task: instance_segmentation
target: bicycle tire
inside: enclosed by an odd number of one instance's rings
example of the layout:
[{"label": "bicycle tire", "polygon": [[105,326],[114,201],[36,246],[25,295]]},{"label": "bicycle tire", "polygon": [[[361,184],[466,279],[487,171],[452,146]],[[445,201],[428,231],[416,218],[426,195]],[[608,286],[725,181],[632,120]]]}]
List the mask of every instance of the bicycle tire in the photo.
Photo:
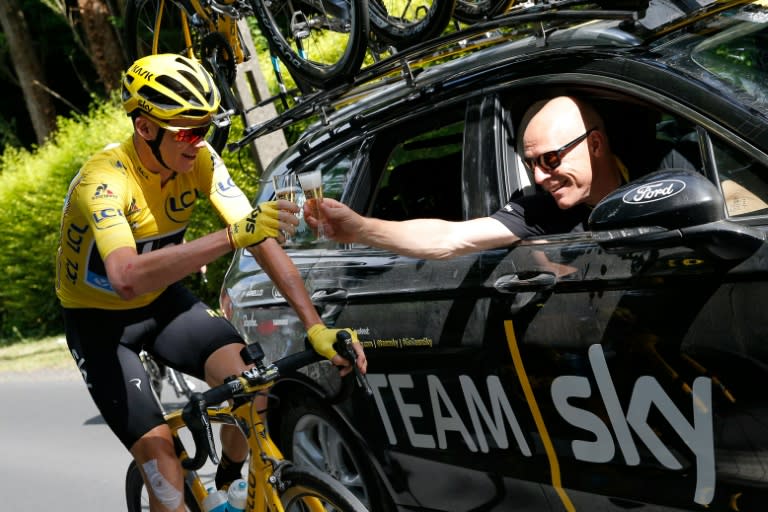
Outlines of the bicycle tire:
[{"label": "bicycle tire", "polygon": [[469,24],[473,24],[485,21],[495,16],[505,12],[513,4],[515,0],[456,0],[453,16],[458,21]]},{"label": "bicycle tire", "polygon": [[304,498],[310,497],[318,499],[324,506],[327,511],[346,512],[367,512],[366,507],[347,489],[341,483],[329,476],[314,470],[289,466],[282,471],[282,480],[286,487],[280,494],[281,501],[286,512],[302,512],[308,509],[303,502]]},{"label": "bicycle tire", "polygon": [[127,54],[131,61],[153,53],[152,43],[152,37],[155,31],[154,25],[157,15],[161,16],[162,21],[158,38],[158,48],[155,49],[154,53],[179,53],[185,50],[185,42],[182,30],[181,20],[182,12],[169,0],[164,0],[162,12],[160,10],[160,0],[127,0],[125,4],[124,17],[124,35]]},{"label": "bicycle tire", "polygon": [[[267,40],[271,50],[283,63],[301,88],[309,86],[321,89],[327,89],[350,81],[361,67],[367,51],[369,25],[368,0],[322,0],[311,4],[298,0],[273,0],[269,2],[262,0],[249,0],[262,33]],[[342,45],[343,51],[337,50]]]},{"label": "bicycle tire", "polygon": [[[363,450],[357,443],[351,430],[322,400],[312,395],[290,398],[286,395],[279,398],[280,404],[276,415],[271,417],[270,426],[277,435],[278,445],[286,458],[293,461],[294,466],[302,468],[307,467],[326,473],[343,483],[346,488],[372,512],[390,512],[395,509],[381,488],[375,472]],[[327,453],[333,453],[333,457],[328,457]]]},{"label": "bicycle tire", "polygon": [[[134,459],[129,465],[126,473],[125,486],[126,503],[128,512],[147,512],[149,509],[149,502],[147,493],[145,491],[145,486],[143,477]],[[202,512],[200,508],[195,500],[188,482],[185,481],[184,493],[186,509],[190,512]]]},{"label": "bicycle tire", "polygon": [[[152,53],[170,53],[187,55],[189,50],[182,32],[182,18],[185,14],[170,0],[163,1],[161,10],[161,0],[126,0],[124,15],[124,36],[128,57],[132,61]],[[227,62],[227,58],[233,59],[231,47],[227,56],[228,43],[220,33],[210,34],[190,25],[192,37],[192,49],[196,58],[201,61],[212,76],[222,95],[221,111],[233,110],[237,112],[241,112],[232,89],[235,69],[234,60]],[[207,141],[219,153],[225,148],[231,126],[227,125],[215,126]],[[153,48],[153,36],[155,32],[155,20],[161,15],[161,23],[159,28],[157,48]]]},{"label": "bicycle tire", "polygon": [[393,46],[399,50],[403,50],[420,42],[435,38],[441,35],[452,19],[456,0],[422,0],[415,2],[407,2],[408,12],[393,13],[394,5],[401,6],[402,3],[391,0],[369,0],[370,25],[372,31],[377,37],[380,42]]}]

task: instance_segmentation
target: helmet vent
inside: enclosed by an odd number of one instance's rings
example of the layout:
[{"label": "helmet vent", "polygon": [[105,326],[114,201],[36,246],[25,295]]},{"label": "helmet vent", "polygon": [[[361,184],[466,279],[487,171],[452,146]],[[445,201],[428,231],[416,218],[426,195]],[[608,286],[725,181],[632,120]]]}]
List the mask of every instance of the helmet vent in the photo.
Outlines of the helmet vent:
[{"label": "helmet vent", "polygon": [[[202,106],[199,98],[194,95],[190,88],[184,86],[177,80],[166,75],[161,75],[155,80],[159,83],[163,85],[189,103],[198,106]],[[190,84],[195,87],[199,87],[199,81],[195,80]]]},{"label": "helmet vent", "polygon": [[146,100],[151,104],[164,109],[172,109],[181,107],[182,105],[168,96],[160,92],[149,86],[145,85],[138,90],[138,95]]}]

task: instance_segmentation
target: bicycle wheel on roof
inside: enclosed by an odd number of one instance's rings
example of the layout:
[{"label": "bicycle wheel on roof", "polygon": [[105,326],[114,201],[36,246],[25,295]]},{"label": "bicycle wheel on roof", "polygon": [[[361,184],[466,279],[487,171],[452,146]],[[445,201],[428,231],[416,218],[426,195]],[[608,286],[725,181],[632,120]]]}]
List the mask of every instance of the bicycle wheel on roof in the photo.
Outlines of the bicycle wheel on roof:
[{"label": "bicycle wheel on roof", "polygon": [[297,82],[321,89],[326,89],[348,81],[360,69],[367,49],[369,23],[367,0],[251,0],[252,7],[262,33],[267,39],[272,51],[286,66]]},{"label": "bicycle wheel on roof", "polygon": [[133,60],[147,55],[161,53],[179,53],[189,48],[193,38],[196,34],[192,30],[187,37],[184,32],[187,30],[184,18],[185,14],[170,0],[130,0],[126,2],[124,15],[126,47],[129,59]]},{"label": "bicycle wheel on roof", "polygon": [[513,5],[515,0],[456,0],[453,16],[457,20],[468,24],[472,24],[481,22],[503,13]]},{"label": "bicycle wheel on roof", "polygon": [[369,0],[370,22],[372,31],[382,43],[392,45],[400,51],[418,43],[437,37],[442,34],[452,18],[454,7],[456,0],[410,0],[406,2],[398,0]]}]

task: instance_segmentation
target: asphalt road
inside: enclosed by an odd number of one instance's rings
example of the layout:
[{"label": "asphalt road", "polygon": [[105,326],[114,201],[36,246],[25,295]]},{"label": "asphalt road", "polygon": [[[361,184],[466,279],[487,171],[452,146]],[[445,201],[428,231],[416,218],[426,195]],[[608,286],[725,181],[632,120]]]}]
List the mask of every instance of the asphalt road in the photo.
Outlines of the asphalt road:
[{"label": "asphalt road", "polygon": [[[125,511],[124,478],[126,469],[131,459],[127,451],[107,427],[93,403],[75,367],[71,370],[41,371],[24,374],[0,374],[0,488],[0,510],[56,510],[60,512]],[[167,404],[179,403],[172,391],[165,389],[162,401]],[[200,472],[206,484],[212,477],[212,469],[209,462]]]}]

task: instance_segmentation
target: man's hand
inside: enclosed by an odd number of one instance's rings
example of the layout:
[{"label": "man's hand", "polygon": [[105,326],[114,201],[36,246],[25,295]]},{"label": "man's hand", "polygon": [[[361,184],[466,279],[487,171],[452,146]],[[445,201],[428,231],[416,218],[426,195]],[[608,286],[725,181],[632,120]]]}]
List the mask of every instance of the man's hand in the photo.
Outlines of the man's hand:
[{"label": "man's hand", "polygon": [[[327,237],[342,243],[353,243],[357,241],[357,235],[360,231],[362,226],[362,217],[347,206],[340,202],[329,198],[324,198],[320,205],[320,212],[324,233]],[[304,218],[307,223],[313,230],[317,230],[319,220],[315,216],[314,209],[309,204],[305,203],[304,208]]]},{"label": "man's hand", "polygon": [[335,365],[341,367],[340,374],[343,376],[352,371],[351,363],[346,359],[336,353],[333,346],[337,339],[337,332],[341,330],[345,330],[351,334],[353,343],[352,346],[357,355],[357,365],[360,371],[364,374],[367,369],[367,361],[363,350],[356,333],[353,329],[331,329],[321,324],[315,324],[307,331],[309,340],[316,352],[330,360]]},{"label": "man's hand", "polygon": [[288,201],[281,200],[260,203],[245,217],[227,227],[227,235],[232,249],[248,247],[259,244],[267,238],[275,238],[283,241],[285,234],[293,234],[298,221],[295,214],[299,209],[296,205]]}]

